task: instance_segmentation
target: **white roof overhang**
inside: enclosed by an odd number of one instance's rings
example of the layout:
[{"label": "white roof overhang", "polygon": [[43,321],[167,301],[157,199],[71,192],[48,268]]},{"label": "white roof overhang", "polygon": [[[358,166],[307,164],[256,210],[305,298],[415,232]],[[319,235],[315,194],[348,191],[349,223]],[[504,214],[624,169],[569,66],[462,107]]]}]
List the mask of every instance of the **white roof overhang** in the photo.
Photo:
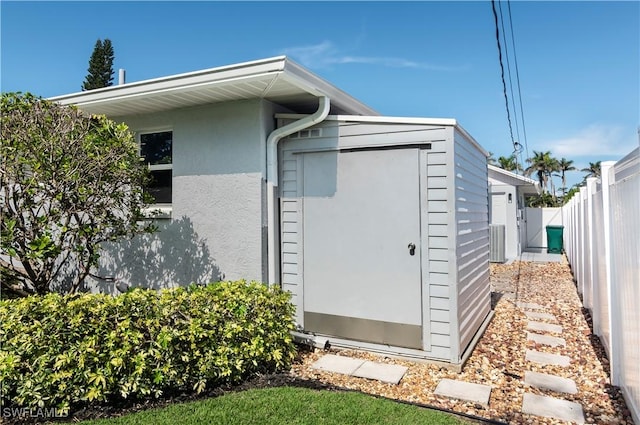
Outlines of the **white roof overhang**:
[{"label": "white roof overhang", "polygon": [[215,68],[154,79],[130,83],[54,97],[49,100],[63,104],[74,104],[85,112],[110,116],[121,116],[150,113],[207,104],[258,98],[265,99],[280,105],[296,113],[313,113],[317,108],[319,96],[328,96],[331,100],[331,114],[378,115],[374,110],[284,56],[276,57]]},{"label": "white roof overhang", "polygon": [[506,184],[514,186],[528,186],[535,189],[536,193],[540,193],[539,186],[539,182],[524,176],[519,175],[496,166],[488,165],[488,175],[490,180],[498,181],[503,184]]}]

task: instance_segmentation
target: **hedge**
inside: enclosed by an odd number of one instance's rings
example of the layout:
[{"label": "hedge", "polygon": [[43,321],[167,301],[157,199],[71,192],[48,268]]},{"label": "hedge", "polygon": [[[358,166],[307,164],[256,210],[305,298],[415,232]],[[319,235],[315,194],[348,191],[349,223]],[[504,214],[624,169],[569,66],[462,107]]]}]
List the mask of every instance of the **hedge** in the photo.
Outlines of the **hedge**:
[{"label": "hedge", "polygon": [[28,408],[56,407],[63,410],[95,401],[108,402],[124,398],[158,397],[168,392],[178,391],[197,392],[226,383],[236,383],[254,374],[270,372],[289,367],[296,351],[289,332],[293,329],[293,308],[289,294],[256,282],[237,281],[156,291],[137,289],[115,297],[100,294],[62,295],[55,294],[0,301],[0,357],[1,405]]}]

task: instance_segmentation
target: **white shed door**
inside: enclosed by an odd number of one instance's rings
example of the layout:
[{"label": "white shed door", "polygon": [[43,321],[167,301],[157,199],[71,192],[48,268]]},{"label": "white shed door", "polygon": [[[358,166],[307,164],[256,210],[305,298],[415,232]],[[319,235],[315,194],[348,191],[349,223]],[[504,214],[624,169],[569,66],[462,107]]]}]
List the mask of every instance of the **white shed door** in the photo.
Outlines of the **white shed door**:
[{"label": "white shed door", "polygon": [[360,150],[336,152],[305,153],[303,157],[303,244],[304,326],[306,330],[350,339],[410,347],[422,348],[422,307],[421,284],[419,161],[419,152],[416,148],[390,150]]}]

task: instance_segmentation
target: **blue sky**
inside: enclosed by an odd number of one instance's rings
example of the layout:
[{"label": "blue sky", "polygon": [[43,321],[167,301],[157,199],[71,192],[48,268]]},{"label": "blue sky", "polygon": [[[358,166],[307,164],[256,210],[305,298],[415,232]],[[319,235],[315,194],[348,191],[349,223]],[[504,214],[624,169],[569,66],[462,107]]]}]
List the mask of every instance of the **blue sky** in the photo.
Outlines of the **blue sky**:
[{"label": "blue sky", "polygon": [[[114,70],[125,68],[130,82],[285,54],[384,115],[454,118],[488,150],[499,156],[509,156],[512,150],[499,66],[491,1],[409,2],[16,2],[0,1],[1,31],[0,90],[28,92],[45,97],[78,92],[87,72],[88,60],[97,39],[111,38],[115,51]],[[512,45],[507,2],[501,2],[516,105],[511,114],[515,139],[525,144],[513,54],[517,57],[528,152],[550,150],[554,156],[573,159],[579,169],[596,160],[617,160],[637,146],[640,121],[640,2],[570,2],[512,1],[510,5],[516,50]],[[569,184],[581,181],[583,173],[569,174]],[[503,60],[507,69],[503,42]]]}]

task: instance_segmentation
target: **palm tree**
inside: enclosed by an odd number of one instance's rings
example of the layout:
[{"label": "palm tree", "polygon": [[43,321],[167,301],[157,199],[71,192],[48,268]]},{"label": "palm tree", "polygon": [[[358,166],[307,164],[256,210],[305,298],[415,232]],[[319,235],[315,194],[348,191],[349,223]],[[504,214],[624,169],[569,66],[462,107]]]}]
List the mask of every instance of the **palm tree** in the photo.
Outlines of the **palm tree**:
[{"label": "palm tree", "polygon": [[561,174],[555,176],[561,177],[562,185],[561,189],[564,195],[566,195],[566,189],[567,191],[566,182],[566,172],[576,170],[576,168],[572,165],[574,161],[572,160],[568,160],[565,158],[561,158],[558,162],[558,166],[559,170],[558,170]]},{"label": "palm tree", "polygon": [[488,153],[487,160],[488,164],[493,165],[497,165],[496,158],[495,160],[494,153],[490,151]]},{"label": "palm tree", "polygon": [[584,177],[584,181],[585,180],[590,177],[595,177],[597,178],[601,176],[601,161],[598,161],[594,163],[593,162],[589,162],[589,167],[581,169],[580,171],[585,172],[588,174]]},{"label": "palm tree", "polygon": [[512,155],[509,157],[500,156],[498,159],[498,165],[499,167],[508,171],[521,171],[522,167],[520,165],[517,161],[516,155]]},{"label": "palm tree", "polygon": [[534,150],[532,158],[527,158],[526,162],[530,164],[524,171],[525,175],[529,176],[536,172],[540,185],[544,193],[548,192],[548,178],[552,171],[554,159],[551,156],[551,151],[544,152],[540,151],[540,152]]}]

